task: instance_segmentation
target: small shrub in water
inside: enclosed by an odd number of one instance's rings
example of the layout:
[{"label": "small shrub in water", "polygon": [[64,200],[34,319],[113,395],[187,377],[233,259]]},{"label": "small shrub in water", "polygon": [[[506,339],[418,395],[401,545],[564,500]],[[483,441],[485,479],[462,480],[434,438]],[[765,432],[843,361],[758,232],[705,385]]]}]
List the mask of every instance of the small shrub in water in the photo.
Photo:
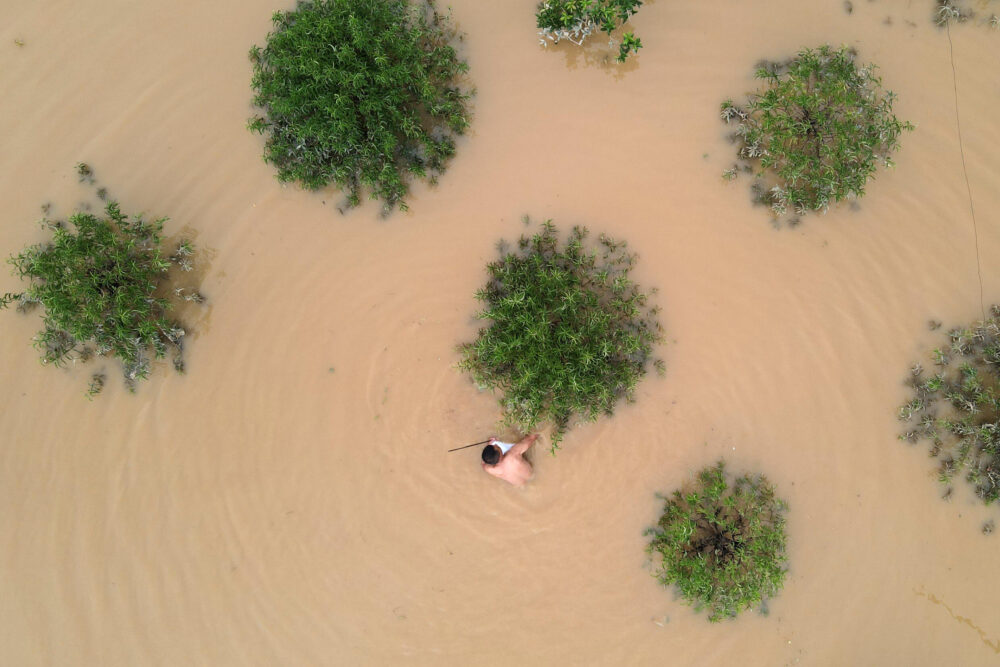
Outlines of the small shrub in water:
[{"label": "small shrub in water", "polygon": [[[978,15],[973,7],[974,3],[967,0],[935,0],[933,18],[935,23],[940,27],[944,27],[954,22],[962,23],[976,19]],[[1000,11],[1000,7],[996,7],[995,3],[991,3],[997,11],[992,12],[979,18],[975,23],[984,25],[995,30],[1000,28],[1000,15],[996,12]],[[985,2],[979,2],[980,7],[986,8]]]},{"label": "small shrub in water", "polygon": [[699,611],[706,609],[712,622],[730,617],[777,594],[782,587],[787,568],[785,521],[786,504],[775,495],[774,487],[762,476],[745,475],[732,479],[721,462],[700,471],[695,482],[665,498],[664,510],[656,527],[646,531],[651,538],[648,549],[658,569],[654,574],[664,586],[675,586],[681,598]]},{"label": "small shrub in water", "polygon": [[[500,391],[504,423],[528,432],[541,422],[551,420],[555,426],[551,440],[554,453],[574,414],[594,421],[602,414],[611,415],[619,399],[631,400],[638,381],[644,375],[654,344],[660,340],[662,330],[656,319],[658,308],[647,306],[648,296],[628,277],[636,257],[623,244],[601,235],[597,249],[587,247],[588,231],[575,226],[563,245],[555,228],[548,220],[534,236],[522,236],[515,250],[501,249],[501,257],[487,266],[489,282],[475,294],[484,307],[476,317],[490,322],[473,342],[462,345],[459,368],[468,371],[479,386]],[[662,360],[653,362],[662,372]]]},{"label": "small shrub in water", "polygon": [[455,152],[455,136],[463,133],[469,122],[467,102],[471,94],[460,89],[456,79],[467,70],[467,64],[459,59],[452,44],[456,36],[447,16],[438,13],[431,1],[411,3],[406,0],[317,0],[301,2],[295,10],[273,14],[274,31],[268,35],[265,48],[253,47],[250,54],[253,65],[254,104],[264,111],[248,123],[251,130],[266,135],[264,159],[276,167],[281,182],[297,182],[311,190],[334,183],[346,192],[349,205],[358,205],[362,190],[369,189],[371,197],[382,199],[387,211],[398,205],[403,209],[411,175],[435,181]]},{"label": "small shrub in water", "polygon": [[939,26],[944,26],[953,21],[964,22],[970,17],[970,11],[955,5],[951,0],[937,0],[935,4],[934,17],[934,22]]},{"label": "small shrub in water", "polygon": [[[609,45],[613,48],[615,44],[610,35],[633,16],[642,4],[641,0],[546,0],[539,4],[536,13],[536,20],[542,46],[547,46],[547,40],[557,43],[564,39],[580,46],[593,32],[600,31],[609,35]],[[617,62],[624,63],[630,54],[637,53],[642,46],[641,40],[635,37],[634,33],[630,31],[624,34],[618,50]]]},{"label": "small shrub in water", "polygon": [[930,446],[930,455],[941,459],[939,474],[940,481],[947,485],[957,476],[964,477],[986,505],[1000,499],[1000,308],[993,306],[990,317],[969,327],[952,329],[948,334],[948,344],[933,350],[933,371],[925,371],[920,363],[913,365],[908,383],[913,390],[913,397],[899,409],[899,418],[914,425],[912,429],[901,435],[901,439],[913,442],[926,441]]},{"label": "small shrub in water", "polygon": [[[171,265],[186,260],[192,249],[189,242],[181,242],[183,252],[166,259],[161,254],[163,218],[148,222],[140,216],[129,217],[121,212],[117,203],[112,201],[106,205],[104,218],[83,211],[72,215],[67,222],[43,221],[54,233],[51,242],[29,247],[9,260],[16,274],[31,283],[23,292],[0,296],[0,308],[15,303],[22,313],[39,304],[44,310],[43,328],[35,338],[35,346],[41,351],[42,361],[58,366],[68,361],[86,361],[96,354],[102,356],[113,355],[121,361],[127,386],[133,391],[136,381],[148,377],[151,358],[162,358],[171,349],[179,359],[184,329],[168,317],[169,301],[156,295]],[[94,374],[87,395],[97,394],[104,386],[104,374]]]},{"label": "small shrub in water", "polygon": [[825,211],[830,205],[847,197],[860,197],[879,164],[892,166],[891,154],[898,148],[900,133],[914,128],[910,123],[898,120],[892,112],[894,93],[884,90],[872,64],[859,67],[851,50],[823,46],[817,49],[805,49],[785,64],[766,63],[757,69],[756,76],[764,82],[763,91],[749,95],[743,106],[728,100],[721,105],[722,120],[736,123],[739,167],[748,166],[757,176],[757,197],[779,216],[791,211],[800,215],[810,210]]}]

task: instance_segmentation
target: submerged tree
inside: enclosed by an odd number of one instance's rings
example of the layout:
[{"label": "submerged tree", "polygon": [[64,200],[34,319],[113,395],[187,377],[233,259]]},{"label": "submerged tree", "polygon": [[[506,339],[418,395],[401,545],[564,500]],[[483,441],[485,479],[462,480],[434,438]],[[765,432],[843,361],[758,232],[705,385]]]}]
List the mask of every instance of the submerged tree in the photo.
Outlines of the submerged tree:
[{"label": "submerged tree", "polygon": [[935,349],[932,356],[934,366],[932,371],[925,371],[920,363],[913,365],[908,383],[915,393],[899,411],[899,419],[915,426],[899,437],[913,443],[924,441],[929,443],[931,456],[940,458],[939,480],[948,487],[946,497],[952,493],[950,485],[956,476],[964,477],[986,505],[1000,499],[1000,307],[993,305],[990,317],[969,327],[952,329],[948,333],[948,344]]},{"label": "submerged tree", "polygon": [[[546,0],[539,4],[536,13],[536,21],[539,32],[541,45],[546,46],[548,42],[557,43],[564,39],[581,46],[590,35],[598,31],[606,33],[609,37],[609,45],[612,49],[616,45],[611,35],[634,15],[642,4],[641,0]],[[633,32],[629,31],[624,33],[618,47],[617,62],[622,63],[632,54],[637,53],[642,46],[641,40],[635,37]]]},{"label": "submerged tree", "polygon": [[382,200],[387,211],[397,206],[404,208],[411,177],[427,178],[434,182],[455,152],[455,136],[463,133],[469,124],[468,93],[459,86],[459,77],[469,69],[453,48],[457,36],[447,15],[438,13],[432,1],[382,0],[306,0],[295,9],[273,14],[274,29],[263,49],[255,46],[252,50],[254,102],[264,112],[250,121],[250,130],[266,135],[264,159],[276,167],[281,182],[297,182],[311,190],[334,183],[346,192],[349,205],[358,205],[363,190]]},{"label": "submerged tree", "polygon": [[[148,377],[152,358],[162,358],[172,351],[175,369],[183,372],[182,341],[186,330],[168,315],[172,304],[162,295],[168,286],[168,270],[175,265],[182,270],[190,270],[193,245],[181,240],[172,256],[163,258],[161,229],[166,218],[146,222],[141,215],[130,217],[122,213],[117,202],[109,201],[102,217],[80,211],[65,221],[42,220],[54,235],[50,242],[29,247],[9,260],[18,276],[31,282],[24,291],[0,296],[0,308],[15,303],[19,311],[26,312],[39,305],[43,308],[43,328],[35,338],[35,345],[41,352],[41,362],[58,366],[70,361],[87,361],[95,355],[116,357],[121,361],[127,387],[134,391],[136,381]],[[99,392],[104,384],[104,376],[98,372],[91,380],[89,395]],[[179,289],[174,292],[190,301],[204,300],[198,292]]]},{"label": "submerged tree", "polygon": [[[487,266],[489,281],[475,296],[485,306],[476,316],[491,323],[479,331],[476,341],[459,346],[462,357],[458,367],[469,372],[480,387],[499,391],[505,424],[529,431],[543,421],[553,421],[552,450],[556,451],[573,415],[595,421],[601,414],[611,415],[619,399],[632,400],[635,387],[646,372],[654,346],[662,337],[662,329],[656,318],[659,308],[648,306],[648,295],[628,277],[637,256],[627,251],[625,244],[601,235],[596,248],[588,247],[588,230],[575,226],[563,244],[554,225],[548,220],[534,236],[522,236],[514,251],[501,244],[501,257]],[[662,372],[663,362],[653,362]]]},{"label": "submerged tree", "polygon": [[777,594],[782,587],[787,568],[785,525],[784,514],[788,506],[775,495],[775,488],[761,475],[745,475],[734,478],[726,472],[723,461],[700,471],[695,482],[665,498],[664,510],[656,526],[646,532],[651,538],[648,550],[657,562],[655,575],[664,586],[674,585],[681,598],[698,611],[706,609],[712,622],[730,617]]},{"label": "submerged tree", "polygon": [[723,175],[728,179],[735,178],[741,170],[756,174],[754,188],[758,201],[768,204],[779,217],[789,211],[799,215],[811,211],[825,211],[830,205],[847,197],[861,197],[879,164],[892,167],[891,154],[898,149],[901,132],[914,129],[910,123],[898,120],[892,112],[894,93],[884,90],[872,64],[857,66],[853,50],[823,46],[817,49],[805,49],[787,63],[762,63],[755,75],[765,83],[762,90],[749,96],[744,104],[738,105],[730,100],[722,103],[721,114],[724,121],[737,123],[734,138],[738,145],[738,163]]}]

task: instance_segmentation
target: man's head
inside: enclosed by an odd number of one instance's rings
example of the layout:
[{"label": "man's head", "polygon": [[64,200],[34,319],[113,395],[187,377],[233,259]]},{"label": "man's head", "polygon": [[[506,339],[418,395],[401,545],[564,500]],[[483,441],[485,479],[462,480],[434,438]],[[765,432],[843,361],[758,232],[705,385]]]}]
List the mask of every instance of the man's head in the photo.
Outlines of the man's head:
[{"label": "man's head", "polygon": [[491,444],[485,446],[482,453],[482,461],[488,465],[495,465],[500,461],[502,452],[498,446]]}]

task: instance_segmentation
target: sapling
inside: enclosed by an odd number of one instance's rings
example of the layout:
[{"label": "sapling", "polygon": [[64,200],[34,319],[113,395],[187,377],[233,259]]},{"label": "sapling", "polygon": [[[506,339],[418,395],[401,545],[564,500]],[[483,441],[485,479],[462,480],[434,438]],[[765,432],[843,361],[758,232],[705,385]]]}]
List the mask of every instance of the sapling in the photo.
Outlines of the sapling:
[{"label": "sapling", "polygon": [[94,175],[90,166],[80,161],[76,166],[79,182],[81,183],[94,184]]},{"label": "sapling", "polygon": [[[972,2],[968,0],[935,0],[933,19],[936,25],[947,28],[953,23],[960,23],[971,22],[979,16],[977,9],[986,9],[986,4],[995,7],[999,4],[996,0],[979,0],[979,2]],[[974,22],[979,25],[984,25],[993,29],[1000,29],[1000,17],[994,11]]]},{"label": "sapling", "polygon": [[966,21],[969,17],[969,13],[957,7],[949,0],[938,0],[934,17],[935,23],[939,26],[944,26],[953,21]]}]

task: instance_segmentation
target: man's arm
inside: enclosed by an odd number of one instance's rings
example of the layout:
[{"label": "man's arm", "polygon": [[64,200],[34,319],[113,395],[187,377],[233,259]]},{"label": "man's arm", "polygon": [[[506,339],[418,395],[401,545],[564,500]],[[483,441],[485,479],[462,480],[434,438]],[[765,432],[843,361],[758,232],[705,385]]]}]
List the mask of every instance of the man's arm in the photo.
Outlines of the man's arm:
[{"label": "man's arm", "polygon": [[521,440],[511,449],[510,453],[517,455],[523,455],[537,439],[540,435],[534,434],[525,437]]}]

